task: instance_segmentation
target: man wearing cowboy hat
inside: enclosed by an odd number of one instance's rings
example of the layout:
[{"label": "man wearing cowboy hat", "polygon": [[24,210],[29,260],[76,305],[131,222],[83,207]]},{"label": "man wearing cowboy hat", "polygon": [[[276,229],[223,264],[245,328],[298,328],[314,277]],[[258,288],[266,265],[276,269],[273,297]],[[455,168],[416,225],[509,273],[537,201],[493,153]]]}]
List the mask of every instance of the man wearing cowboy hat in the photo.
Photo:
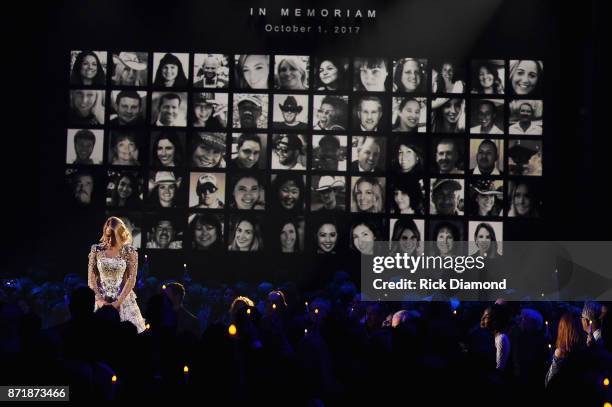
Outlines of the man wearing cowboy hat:
[{"label": "man wearing cowboy hat", "polygon": [[209,54],[204,57],[202,64],[197,72],[197,77],[202,76],[202,79],[194,83],[194,88],[222,88],[227,87],[227,82],[221,79],[220,71],[221,67],[221,60],[215,55]]},{"label": "man wearing cowboy hat", "polygon": [[303,122],[298,121],[297,116],[303,111],[303,106],[298,105],[298,103],[295,97],[289,94],[285,99],[283,103],[278,105],[282,113],[284,121],[282,122],[273,122],[273,127],[282,130],[292,129],[301,130],[307,130],[307,124]]},{"label": "man wearing cowboy hat", "polygon": [[470,170],[471,174],[476,175],[501,175],[501,172],[496,165],[499,158],[497,145],[490,139],[485,139],[479,144],[476,156],[477,166]]},{"label": "man wearing cowboy hat", "polygon": [[115,101],[117,114],[110,120],[110,124],[116,126],[139,126],[144,124],[144,121],[142,105],[142,100],[137,91],[123,90],[116,95]]},{"label": "man wearing cowboy hat", "polygon": [[238,100],[237,106],[239,122],[239,128],[257,128],[259,119],[262,115],[262,109],[263,103],[261,97],[254,95],[242,95],[242,97],[236,96]]},{"label": "man wearing cowboy hat", "polygon": [[301,154],[304,146],[300,136],[295,134],[284,134],[280,135],[277,135],[274,146],[274,153],[272,157],[272,169],[303,170],[307,169],[305,167],[299,160]]},{"label": "man wearing cowboy hat", "polygon": [[432,215],[463,215],[463,212],[459,210],[459,203],[463,201],[458,195],[457,191],[463,191],[463,180],[447,179],[438,179],[432,180],[431,195],[431,201],[432,205],[431,212]]},{"label": "man wearing cowboy hat", "polygon": [[192,162],[193,166],[200,168],[226,168],[226,162],[225,158],[226,150],[226,143],[225,134],[221,133],[210,133],[198,132],[193,139],[193,145]]},{"label": "man wearing cowboy hat", "polygon": [[121,52],[119,55],[113,54],[113,60],[116,66],[121,66],[122,69],[116,69],[116,71],[120,71],[113,78],[113,84],[121,86],[139,86],[146,85],[146,83],[139,83],[139,77],[145,77],[141,80],[146,81],[146,75],[142,75],[147,68],[146,62],[141,62],[138,55],[136,53],[128,52]]},{"label": "man wearing cowboy hat", "polygon": [[224,207],[224,203],[219,199],[218,195],[219,189],[216,176],[208,173],[200,176],[198,179],[196,187],[196,193],[199,201],[197,205],[191,207],[193,208],[214,209],[221,209]]},{"label": "man wearing cowboy hat", "polygon": [[494,102],[490,100],[481,100],[476,115],[477,123],[480,124],[471,128],[470,132],[473,134],[491,134],[500,135],[504,133],[500,128],[495,125],[496,113],[496,107]]},{"label": "man wearing cowboy hat", "polygon": [[193,98],[194,120],[193,127],[201,127],[205,130],[213,131],[217,131],[225,129],[227,124],[227,94],[220,94],[208,92],[204,93],[196,93]]},{"label": "man wearing cowboy hat", "polygon": [[[318,200],[320,203],[313,202],[312,209],[313,211],[324,210],[344,210],[345,206],[343,202],[337,200],[337,192],[342,192],[345,187],[345,183],[342,177],[321,176],[318,182],[317,186],[314,190],[318,196]],[[316,199],[312,200],[316,202]]]},{"label": "man wearing cowboy hat", "polygon": [[[502,216],[502,210],[497,203],[497,201],[503,199],[502,185],[502,181],[482,180],[477,180],[472,183],[471,188],[472,200],[474,204],[471,210],[473,216]],[[496,188],[496,183],[500,185]]]}]

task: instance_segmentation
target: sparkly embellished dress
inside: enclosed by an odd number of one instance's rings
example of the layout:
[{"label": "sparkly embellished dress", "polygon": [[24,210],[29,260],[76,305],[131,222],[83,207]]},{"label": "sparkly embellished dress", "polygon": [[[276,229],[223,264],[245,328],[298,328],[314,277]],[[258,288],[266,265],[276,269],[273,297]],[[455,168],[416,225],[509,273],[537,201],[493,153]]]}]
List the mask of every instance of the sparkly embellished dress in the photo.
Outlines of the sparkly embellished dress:
[{"label": "sparkly embellished dress", "polygon": [[117,301],[120,305],[119,312],[121,321],[130,321],[135,325],[139,333],[145,329],[145,322],[136,301],[136,295],[133,290],[136,280],[138,260],[138,255],[135,249],[128,245],[123,246],[118,256],[110,257],[105,254],[106,248],[105,244],[96,244],[91,247],[88,268],[88,285],[95,292],[96,300],[101,299],[111,302]]}]

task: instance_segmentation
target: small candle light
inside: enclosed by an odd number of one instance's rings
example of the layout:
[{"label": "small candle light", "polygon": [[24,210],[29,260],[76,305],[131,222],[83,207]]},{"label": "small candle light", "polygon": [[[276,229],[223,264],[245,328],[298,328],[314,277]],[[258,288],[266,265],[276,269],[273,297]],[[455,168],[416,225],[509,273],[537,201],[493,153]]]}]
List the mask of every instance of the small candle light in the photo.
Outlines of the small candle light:
[{"label": "small candle light", "polygon": [[552,349],[552,344],[548,344],[548,348],[551,349]]},{"label": "small candle light", "polygon": [[317,308],[315,308],[314,311],[315,314],[318,314],[319,313],[319,309]]},{"label": "small candle light", "polygon": [[306,328],[305,327],[304,332],[305,335],[308,334],[308,329]]},{"label": "small candle light", "polygon": [[145,329],[148,330],[150,329],[150,324],[147,323],[145,326]]},{"label": "small candle light", "polygon": [[251,309],[249,308],[246,310],[246,314],[249,315],[251,314]]},{"label": "small candle light", "polygon": [[274,302],[272,305],[272,309],[275,310],[277,306],[276,305]]},{"label": "small candle light", "polygon": [[183,369],[183,372],[186,374],[190,373],[189,372],[189,368],[186,364]]},{"label": "small candle light", "polygon": [[549,323],[548,321],[547,321],[545,321],[545,325],[547,325],[548,327]]},{"label": "small candle light", "polygon": [[233,324],[231,324],[228,328],[228,332],[230,336],[235,336],[237,333],[237,329],[235,325]]},{"label": "small candle light", "polygon": [[164,283],[162,286],[163,291],[164,290],[166,290],[166,286]]},{"label": "small candle light", "polygon": [[114,375],[111,377],[111,381],[113,384],[117,382],[117,377],[118,376]]},{"label": "small candle light", "polygon": [[457,315],[457,310],[453,310],[453,315]]},{"label": "small candle light", "polygon": [[603,386],[608,387],[610,383],[610,382],[609,378],[605,377],[607,378],[604,378],[603,382]]}]

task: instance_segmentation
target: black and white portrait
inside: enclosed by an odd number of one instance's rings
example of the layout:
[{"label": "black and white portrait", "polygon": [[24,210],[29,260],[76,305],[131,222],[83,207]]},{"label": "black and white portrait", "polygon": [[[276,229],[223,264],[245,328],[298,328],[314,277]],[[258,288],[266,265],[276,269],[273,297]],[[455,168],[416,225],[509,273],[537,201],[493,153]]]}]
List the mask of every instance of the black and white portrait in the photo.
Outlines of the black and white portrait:
[{"label": "black and white portrait", "polygon": [[163,215],[159,215],[155,216],[151,216],[147,221],[147,230],[146,249],[167,249],[176,250],[184,248],[182,244],[184,227],[183,222],[181,222],[177,216]]},{"label": "black and white portrait", "polygon": [[351,89],[351,85],[349,81],[349,59],[345,57],[337,57],[315,57],[314,74],[314,88],[318,91],[345,91]]},{"label": "black and white portrait", "polygon": [[151,132],[150,165],[155,168],[168,167],[184,167],[185,163],[185,144],[186,136],[184,131],[178,131],[174,129],[165,129],[163,130],[156,130]]},{"label": "black and white portrait", "polygon": [[276,211],[302,211],[305,209],[306,193],[306,176],[298,173],[285,172],[285,173],[272,174],[271,178],[270,193],[268,196],[271,208],[273,208],[274,213],[279,213]]},{"label": "black and white portrait", "polygon": [[316,254],[323,255],[328,255],[342,252],[346,245],[345,241],[348,237],[348,233],[345,228],[345,223],[339,214],[324,214],[310,219],[310,232],[313,250]]},{"label": "black and white portrait", "polygon": [[469,242],[469,253],[473,256],[479,256],[484,257],[487,259],[493,259],[501,256],[503,252],[502,248],[503,238],[503,222],[479,221],[470,221],[468,225],[468,233],[467,238]]},{"label": "black and white portrait", "polygon": [[149,175],[148,184],[148,207],[161,209],[164,208],[177,208],[185,206],[185,202],[183,190],[183,177],[180,173],[173,171],[151,171]]},{"label": "black and white portrait", "polygon": [[190,148],[188,156],[191,168],[227,168],[226,133],[200,132],[194,132],[190,134]]},{"label": "black and white portrait", "polygon": [[111,74],[111,80],[113,85],[118,86],[127,86],[140,87],[147,86],[148,82],[148,53],[144,52],[132,52],[125,51],[117,53],[113,53],[112,57],[113,61],[113,70]]},{"label": "black and white portrait", "polygon": [[541,136],[543,133],[543,100],[528,100],[522,99],[520,100],[512,100],[509,104],[509,126],[508,133],[511,135]]},{"label": "black and white portrait", "polygon": [[503,174],[504,158],[504,141],[497,139],[470,139],[470,151],[469,162],[470,174],[477,175],[498,176]]},{"label": "black and white portrait", "polygon": [[308,90],[309,86],[310,57],[305,56],[276,55],[274,58],[274,79],[275,89],[288,90]]},{"label": "black and white portrait", "polygon": [[441,178],[435,178],[430,180],[430,208],[429,213],[432,215],[457,216],[463,215],[465,210],[465,202],[464,198],[465,184],[463,179]]},{"label": "black and white portrait", "polygon": [[355,252],[364,255],[373,255],[375,242],[383,240],[385,235],[384,225],[384,221],[378,217],[366,216],[351,217],[351,225],[349,233],[349,248]]},{"label": "black and white portrait", "polygon": [[431,252],[427,254],[438,256],[447,256],[468,255],[464,252],[467,246],[464,243],[466,237],[463,223],[459,221],[447,220],[433,220],[429,222],[428,221],[429,237],[428,241],[432,242]]},{"label": "black and white portrait", "polygon": [[70,85],[75,86],[99,86],[103,87],[106,83],[107,55],[106,51],[95,51],[83,50],[81,51],[71,51],[70,70]]},{"label": "black and white portrait", "polygon": [[104,131],[100,129],[67,129],[67,136],[66,164],[83,165],[102,165],[104,148]]},{"label": "black and white portrait", "polygon": [[423,97],[394,97],[393,101],[391,123],[393,132],[423,133],[427,131],[427,99]]},{"label": "black and white portrait", "polygon": [[351,212],[360,213],[385,213],[385,191],[386,179],[383,177],[365,176],[357,177],[351,177]]},{"label": "black and white portrait", "polygon": [[406,253],[409,255],[418,255],[422,253],[424,249],[425,229],[424,219],[414,219],[411,217],[402,217],[400,218],[391,218],[389,224],[389,233],[390,249],[391,253]]},{"label": "black and white portrait", "polygon": [[390,211],[394,214],[417,215],[421,215],[425,214],[426,202],[427,204],[426,186],[423,179],[405,175],[393,177],[389,184],[389,193]]},{"label": "black and white portrait", "polygon": [[144,183],[143,178],[139,172],[131,170],[109,170],[107,173],[106,196],[106,206],[114,208],[127,208],[131,209],[138,208],[142,205]]},{"label": "black and white portrait", "polygon": [[503,180],[495,180],[479,178],[469,181],[467,201],[467,213],[472,216],[489,217],[499,217],[503,216],[504,204],[504,193],[503,188],[504,184]]},{"label": "black and white portrait", "polygon": [[245,133],[232,133],[231,158],[231,167],[241,169],[266,169],[267,134]]},{"label": "black and white portrait", "polygon": [[208,213],[193,213],[188,216],[188,220],[187,237],[190,242],[190,246],[193,250],[202,251],[219,252],[225,250],[224,237],[224,215],[219,213]]},{"label": "black and white portrait", "polygon": [[101,193],[101,180],[97,172],[91,169],[80,169],[68,168],[65,173],[66,175],[66,182],[68,190],[68,201],[72,204],[78,207],[85,207],[100,202],[99,197]]},{"label": "black and white portrait", "polygon": [[510,175],[537,176],[541,176],[543,168],[542,165],[542,157],[543,153],[541,140],[508,140],[508,170]]},{"label": "black and white portrait", "polygon": [[312,156],[312,169],[320,171],[347,171],[348,150],[347,149],[348,137],[344,135],[334,135],[328,134],[326,135],[313,135],[312,137],[313,143]]},{"label": "black and white portrait", "polygon": [[263,222],[262,217],[252,214],[246,213],[238,215],[232,215],[229,222],[228,237],[228,251],[237,252],[258,252],[263,251],[264,247],[263,230]]},{"label": "black and white portrait", "polygon": [[523,178],[508,181],[507,192],[508,216],[514,218],[537,218],[541,216],[543,204],[542,193],[543,186],[540,178]]},{"label": "black and white portrait", "polygon": [[308,144],[306,136],[299,134],[272,134],[271,168],[275,170],[305,170],[307,165],[307,158]]},{"label": "black and white portrait", "polygon": [[124,90],[119,91],[115,90],[111,92],[111,100],[110,125],[113,126],[143,126],[145,123],[147,96],[146,91]]},{"label": "black and white portrait", "polygon": [[353,130],[367,132],[379,132],[384,130],[385,119],[383,117],[383,105],[382,98],[378,96],[368,96],[359,97],[353,107]]},{"label": "black and white portrait", "polygon": [[271,232],[272,242],[271,240],[272,250],[276,253],[286,253],[291,254],[300,253],[304,251],[305,220],[303,216],[283,216],[275,221],[271,226]]},{"label": "black and white portrait", "polygon": [[70,90],[70,106],[68,122],[72,127],[83,127],[100,126],[105,123],[105,94],[103,90],[83,89]]},{"label": "black and white portrait", "polygon": [[314,95],[313,100],[314,108],[312,125],[314,130],[345,131],[348,127],[348,96],[328,95]]},{"label": "black and white portrait", "polygon": [[266,196],[265,192],[266,188],[264,179],[260,174],[251,172],[249,173],[238,173],[231,176],[229,184],[230,208],[242,210],[264,210],[266,205]]},{"label": "black and white portrait", "polygon": [[434,98],[431,103],[431,131],[435,133],[461,133],[465,132],[466,124],[465,99],[457,98]]},{"label": "black and white portrait", "polygon": [[263,94],[242,94],[238,93],[233,95],[233,128],[252,129],[263,129],[268,128],[268,96]]},{"label": "black and white portrait", "polygon": [[238,89],[254,89],[261,90],[270,88],[269,84],[271,72],[270,65],[270,56],[268,55],[255,54],[249,55],[244,54],[235,56],[235,87]]},{"label": "black and white portrait", "polygon": [[153,58],[153,67],[154,71],[153,82],[153,86],[157,88],[179,89],[183,89],[188,86],[189,62],[189,53],[154,53]]},{"label": "black and white portrait", "polygon": [[188,101],[187,100],[187,92],[174,93],[176,92],[153,92],[151,105],[151,123],[156,126],[179,127],[184,127],[188,124],[186,122]]},{"label": "black and white portrait", "polygon": [[346,211],[346,187],[347,183],[346,178],[342,176],[326,175],[316,175],[311,177],[311,202],[310,207],[311,211]]},{"label": "black and white portrait", "polygon": [[229,65],[230,59],[230,55],[218,54],[210,54],[196,53],[194,56],[194,71],[193,87],[197,89],[200,88],[211,88],[213,89],[228,88],[230,79],[230,70]]},{"label": "black and white portrait", "polygon": [[199,92],[192,95],[192,103],[190,109],[190,122],[193,126],[206,131],[219,131],[227,128],[228,114],[228,93]]},{"label": "black and white portrait", "polygon": [[503,95],[505,92],[505,81],[506,73],[504,60],[491,59],[489,60],[478,60],[472,61],[471,68],[471,93],[481,95]]},{"label": "black and white portrait", "polygon": [[431,68],[432,94],[462,94],[466,92],[466,69],[465,64],[461,61],[453,59],[439,59],[435,61],[432,61]]},{"label": "black and white portrait", "polygon": [[443,174],[464,174],[465,156],[464,139],[453,137],[437,137],[432,139],[431,150],[431,170],[436,173]]},{"label": "black and white portrait", "polygon": [[392,138],[392,145],[390,150],[391,168],[394,173],[399,174],[412,175],[420,176],[426,170],[426,158],[425,154],[426,148],[425,141],[422,137],[414,136],[400,135]]},{"label": "black and white portrait", "polygon": [[386,137],[364,136],[353,136],[351,140],[352,146],[352,153],[351,172],[355,173],[360,172],[370,173],[375,172],[384,172],[386,168]]},{"label": "black and white portrait", "polygon": [[508,95],[521,96],[541,97],[543,93],[543,61],[539,60],[509,60]]},{"label": "black and white portrait", "polygon": [[112,130],[110,133],[110,140],[108,152],[108,161],[110,165],[127,166],[138,166],[142,164],[141,151],[146,157],[146,150],[144,147],[144,138],[141,131],[130,129],[123,129],[121,130]]},{"label": "black and white portrait", "polygon": [[302,131],[308,129],[308,120],[309,104],[308,95],[274,95],[273,100],[273,129],[285,131],[286,130],[291,130]]},{"label": "black and white portrait", "polygon": [[505,107],[503,99],[470,99],[470,134],[487,134],[499,136],[503,135],[505,110]]},{"label": "black and white portrait", "polygon": [[394,61],[393,70],[393,92],[406,93],[414,93],[421,94],[427,92],[428,76],[428,59],[407,57]]},{"label": "black and white portrait", "polygon": [[189,198],[189,207],[195,209],[223,209],[225,206],[225,190],[226,173],[192,172],[190,175]]},{"label": "black and white portrait", "polygon": [[386,58],[375,57],[361,58],[362,57],[354,59],[353,90],[357,91],[378,92],[383,92],[389,88],[389,83],[391,82],[390,69]]}]

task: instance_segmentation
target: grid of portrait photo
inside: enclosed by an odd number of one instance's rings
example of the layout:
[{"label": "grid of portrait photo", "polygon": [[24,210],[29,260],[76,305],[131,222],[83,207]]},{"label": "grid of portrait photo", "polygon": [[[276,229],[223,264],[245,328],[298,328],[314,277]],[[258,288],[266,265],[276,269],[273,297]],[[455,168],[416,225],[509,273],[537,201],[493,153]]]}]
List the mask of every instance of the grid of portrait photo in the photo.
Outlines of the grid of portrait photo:
[{"label": "grid of portrait photo", "polygon": [[432,59],[425,57],[377,57],[257,54],[242,55],[177,51],[97,51],[75,50],[70,53],[69,106],[66,129],[65,172],[68,195],[78,206],[99,205],[109,214],[120,216],[132,231],[137,249],[233,252],[328,254],[371,253],[374,241],[391,241],[396,249],[413,253],[427,241],[436,241],[441,254],[452,252],[454,241],[475,241],[475,249],[490,257],[500,256],[505,226],[516,218],[536,219],[542,216],[543,135],[544,129],[543,60],[498,59]]}]

